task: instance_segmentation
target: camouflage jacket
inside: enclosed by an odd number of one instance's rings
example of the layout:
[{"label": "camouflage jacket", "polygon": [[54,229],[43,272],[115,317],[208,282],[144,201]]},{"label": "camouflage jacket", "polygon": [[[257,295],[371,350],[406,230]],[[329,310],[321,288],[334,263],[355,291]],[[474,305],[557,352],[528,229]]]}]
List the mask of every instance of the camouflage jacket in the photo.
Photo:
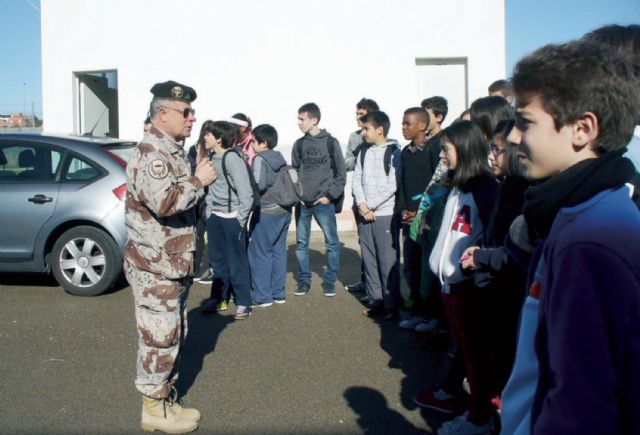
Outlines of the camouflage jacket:
[{"label": "camouflage jacket", "polygon": [[193,273],[193,252],[195,248],[195,231],[196,203],[204,194],[204,189],[199,179],[191,175],[191,170],[186,153],[182,146],[154,126],[149,133],[145,133],[134,154],[127,165],[127,192],[125,210],[125,218],[128,234],[128,241],[125,248],[124,257],[132,266],[171,279],[181,278]]}]

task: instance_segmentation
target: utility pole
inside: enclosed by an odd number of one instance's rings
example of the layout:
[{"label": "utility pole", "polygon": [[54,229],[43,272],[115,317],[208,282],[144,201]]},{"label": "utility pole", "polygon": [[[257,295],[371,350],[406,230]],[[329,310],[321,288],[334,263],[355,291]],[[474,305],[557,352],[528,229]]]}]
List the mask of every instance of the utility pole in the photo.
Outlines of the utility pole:
[{"label": "utility pole", "polygon": [[23,117],[26,113],[26,82],[23,82],[23,113],[22,111]]}]

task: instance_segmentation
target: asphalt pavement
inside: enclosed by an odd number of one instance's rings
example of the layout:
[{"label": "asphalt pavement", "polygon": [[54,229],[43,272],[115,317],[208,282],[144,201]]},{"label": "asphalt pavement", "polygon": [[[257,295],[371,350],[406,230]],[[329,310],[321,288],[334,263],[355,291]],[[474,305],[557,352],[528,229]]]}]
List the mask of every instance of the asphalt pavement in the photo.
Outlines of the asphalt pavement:
[{"label": "asphalt pavement", "polygon": [[[294,297],[294,234],[289,234],[289,268],[286,304],[256,309],[248,320],[233,321],[233,306],[221,315],[204,315],[199,308],[209,294],[209,286],[194,284],[189,297],[189,333],[183,354],[178,388],[186,406],[196,407],[204,414],[198,433],[243,434],[397,434],[429,433],[441,424],[441,417],[415,407],[411,397],[417,389],[430,385],[443,374],[446,359],[418,334],[399,330],[397,323],[373,320],[362,315],[361,295],[344,292],[344,285],[359,279],[360,261],[355,233],[341,233],[341,267],[336,297],[324,297],[320,288],[324,253],[322,234],[314,234],[311,245],[311,262],[314,275],[310,294]],[[141,397],[133,386],[137,338],[131,292],[127,286],[97,297],[84,298],[68,295],[49,276],[36,274],[0,274],[0,433],[49,434],[106,434],[143,433],[139,428]]]}]

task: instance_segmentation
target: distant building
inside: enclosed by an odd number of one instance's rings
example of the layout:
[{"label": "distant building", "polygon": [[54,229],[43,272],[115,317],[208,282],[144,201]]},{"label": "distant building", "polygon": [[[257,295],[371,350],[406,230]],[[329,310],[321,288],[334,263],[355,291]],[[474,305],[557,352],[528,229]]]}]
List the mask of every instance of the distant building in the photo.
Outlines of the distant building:
[{"label": "distant building", "polygon": [[450,101],[450,122],[476,98],[486,95],[487,86],[505,75],[505,39],[504,0],[401,0],[327,0],[323,2],[244,0],[183,1],[165,0],[90,2],[91,7],[83,0],[41,0],[42,43],[43,113],[46,130],[138,138],[147,112],[153,83],[173,79],[194,87],[198,93],[196,134],[205,119],[224,119],[239,111],[248,114],[255,123],[272,123],[278,130],[283,148],[291,145],[300,134],[296,123],[297,107],[312,100],[322,109],[322,124],[345,145],[350,132],[355,129],[355,103],[362,97],[374,98],[392,119],[391,137],[400,138],[401,113],[430,95],[442,95]]},{"label": "distant building", "polygon": [[25,127],[25,117],[20,112],[15,114],[7,115],[0,115],[0,127],[11,127],[15,128],[19,127],[20,128]]},{"label": "distant building", "polygon": [[[247,113],[255,124],[270,123],[276,127],[280,138],[278,148],[289,161],[293,141],[301,135],[297,125],[297,109],[304,103],[315,101],[322,110],[321,127],[326,127],[345,147],[349,134],[356,129],[355,103],[363,97],[375,99],[391,119],[390,137],[401,139],[401,121],[404,110],[430,96],[441,95],[449,100],[449,114],[444,125],[452,121],[478,97],[485,96],[488,85],[505,75],[505,0],[330,0],[311,2],[296,0],[182,0],[113,0],[106,2],[79,0],[41,0],[43,107],[44,129],[50,131],[139,139],[151,100],[150,87],[155,83],[172,79],[194,87],[199,95],[195,103],[197,122],[187,145],[195,143],[202,121],[227,118],[238,112]],[[353,223],[347,203],[344,225]],[[348,180],[346,198],[351,198]]]}]

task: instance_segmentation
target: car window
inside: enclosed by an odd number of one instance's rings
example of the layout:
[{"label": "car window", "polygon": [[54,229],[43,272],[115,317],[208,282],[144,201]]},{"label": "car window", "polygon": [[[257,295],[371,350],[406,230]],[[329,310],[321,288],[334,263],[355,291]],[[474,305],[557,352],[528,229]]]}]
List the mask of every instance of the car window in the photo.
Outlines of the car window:
[{"label": "car window", "polygon": [[36,144],[32,145],[20,143],[15,145],[9,144],[5,145],[0,148],[0,183],[8,182],[33,181],[43,181],[54,180],[62,159],[62,153],[58,150],[46,145],[40,144]]},{"label": "car window", "polygon": [[89,163],[75,156],[70,162],[67,172],[64,178],[67,180],[80,181],[86,181],[94,179],[100,176],[100,171]]}]

